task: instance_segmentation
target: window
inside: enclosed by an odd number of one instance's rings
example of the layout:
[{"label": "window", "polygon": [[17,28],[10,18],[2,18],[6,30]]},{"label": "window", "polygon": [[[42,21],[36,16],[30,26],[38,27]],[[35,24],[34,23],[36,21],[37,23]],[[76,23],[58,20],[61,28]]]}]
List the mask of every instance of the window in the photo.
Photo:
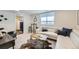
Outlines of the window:
[{"label": "window", "polygon": [[54,25],[54,16],[43,16],[45,17],[41,17],[41,25],[46,25],[47,26]]}]

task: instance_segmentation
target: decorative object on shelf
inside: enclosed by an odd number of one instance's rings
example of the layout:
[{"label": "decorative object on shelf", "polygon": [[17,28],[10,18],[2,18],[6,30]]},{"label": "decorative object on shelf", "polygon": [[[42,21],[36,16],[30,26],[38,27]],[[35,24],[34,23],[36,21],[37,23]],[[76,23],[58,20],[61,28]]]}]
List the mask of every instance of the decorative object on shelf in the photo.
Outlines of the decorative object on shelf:
[{"label": "decorative object on shelf", "polygon": [[0,17],[5,17],[2,15],[0,15]]},{"label": "decorative object on shelf", "polygon": [[34,33],[36,33],[36,29],[37,25],[38,24],[35,23],[31,24],[33,34]]},{"label": "decorative object on shelf", "polygon": [[1,19],[0,19],[1,22],[3,20]]},{"label": "decorative object on shelf", "polygon": [[33,27],[29,26],[28,31],[30,33],[32,33],[32,28]]},{"label": "decorative object on shelf", "polygon": [[7,20],[7,18],[4,18],[4,20]]}]

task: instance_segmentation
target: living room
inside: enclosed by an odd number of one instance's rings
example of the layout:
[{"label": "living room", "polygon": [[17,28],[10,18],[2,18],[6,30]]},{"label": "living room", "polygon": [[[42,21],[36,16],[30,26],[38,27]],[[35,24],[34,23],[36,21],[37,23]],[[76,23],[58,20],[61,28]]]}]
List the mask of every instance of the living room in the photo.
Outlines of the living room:
[{"label": "living room", "polygon": [[[51,46],[51,48],[56,49],[54,48],[61,49],[69,49],[78,48],[78,44],[79,40],[78,41],[79,35],[78,37],[79,33],[78,35],[79,31],[78,18],[78,10],[21,10],[20,9],[19,14],[18,16],[22,16],[21,17],[22,20],[20,21],[24,22],[24,24],[22,28],[23,28],[23,33],[20,31],[21,34],[18,34],[17,37],[18,39],[16,41],[15,46],[16,44],[15,48],[23,48],[24,50],[25,46],[27,46],[26,49],[29,45],[30,48],[30,45],[26,44],[28,39],[30,39],[31,34],[33,36],[32,39],[39,39],[39,36],[40,38],[41,36],[40,40],[41,39],[45,40],[46,38],[50,39],[45,41],[48,41],[49,44],[48,44],[50,47],[47,47],[50,49]],[[76,32],[77,35],[74,36],[73,32],[71,35],[71,32],[67,32],[69,33],[68,36],[64,35],[66,34],[63,35],[67,37],[62,37],[64,36],[61,34],[61,37],[59,33],[58,36],[55,32],[58,30],[62,30],[64,28],[70,30],[72,29],[72,31]],[[20,29],[19,27],[21,26],[17,24],[18,29]],[[47,21],[47,16],[50,20],[50,22],[48,19]],[[73,38],[72,41],[69,39]],[[51,20],[52,18],[54,20]],[[74,43],[74,44],[72,43],[73,41]],[[51,17],[52,16],[54,17]],[[67,44],[69,45],[66,45]],[[75,45],[77,46],[74,46]]]},{"label": "living room", "polygon": [[[15,10],[1,10],[0,13],[0,33],[1,31],[3,35],[2,36],[6,34],[9,34],[8,37],[9,35],[13,38],[9,38],[13,40],[10,41],[4,40],[1,39],[1,48],[4,49],[11,48],[9,47],[13,46],[13,49],[78,49],[79,47],[79,23],[78,19],[79,21],[79,17],[78,13],[79,14],[78,10],[17,10],[19,11]],[[4,43],[3,41],[6,41],[10,43],[6,43],[4,46],[3,42]],[[1,36],[0,38],[2,38]]]},{"label": "living room", "polygon": [[79,1],[77,0],[1,0],[0,3],[0,58],[3,59],[34,59],[32,58],[37,59],[79,59]]}]

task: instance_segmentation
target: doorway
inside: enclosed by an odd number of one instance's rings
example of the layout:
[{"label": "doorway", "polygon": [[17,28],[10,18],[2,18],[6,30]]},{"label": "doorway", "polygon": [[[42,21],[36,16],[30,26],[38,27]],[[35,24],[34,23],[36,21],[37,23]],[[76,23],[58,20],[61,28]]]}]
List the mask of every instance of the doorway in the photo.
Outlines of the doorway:
[{"label": "doorway", "polygon": [[16,30],[17,34],[23,34],[24,30],[24,26],[23,17],[21,16],[16,16]]}]

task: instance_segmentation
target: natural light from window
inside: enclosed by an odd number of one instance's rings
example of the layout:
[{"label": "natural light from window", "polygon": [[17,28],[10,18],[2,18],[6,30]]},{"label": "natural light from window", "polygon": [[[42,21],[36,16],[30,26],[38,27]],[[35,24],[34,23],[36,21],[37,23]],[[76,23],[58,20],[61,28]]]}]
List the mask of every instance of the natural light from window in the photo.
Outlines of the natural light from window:
[{"label": "natural light from window", "polygon": [[41,17],[41,25],[49,26],[54,25],[54,16],[43,16],[45,17]]}]

